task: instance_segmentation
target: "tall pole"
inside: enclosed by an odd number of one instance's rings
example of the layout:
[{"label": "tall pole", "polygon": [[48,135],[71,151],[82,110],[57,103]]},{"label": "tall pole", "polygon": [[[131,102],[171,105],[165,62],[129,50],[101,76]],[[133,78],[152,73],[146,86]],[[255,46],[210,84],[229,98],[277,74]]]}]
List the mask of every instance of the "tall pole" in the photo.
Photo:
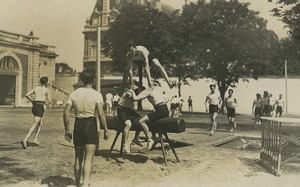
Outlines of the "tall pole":
[{"label": "tall pole", "polygon": [[96,72],[97,70],[96,75],[97,73],[96,82],[96,89],[99,93],[101,89],[101,75],[100,77],[101,73],[101,29],[99,26],[97,29],[97,53],[96,57],[97,55],[96,64]]},{"label": "tall pole", "polygon": [[[99,27],[97,27],[97,44],[96,61],[96,89],[99,93],[101,90],[101,58],[101,28]],[[100,125],[101,125],[97,114],[96,116],[96,120],[98,133],[100,130]],[[97,151],[100,151],[100,142],[99,142],[96,148]]]},{"label": "tall pole", "polygon": [[288,99],[288,94],[287,79],[287,59],[285,59],[285,106],[286,114],[288,114],[288,100],[287,97]]}]

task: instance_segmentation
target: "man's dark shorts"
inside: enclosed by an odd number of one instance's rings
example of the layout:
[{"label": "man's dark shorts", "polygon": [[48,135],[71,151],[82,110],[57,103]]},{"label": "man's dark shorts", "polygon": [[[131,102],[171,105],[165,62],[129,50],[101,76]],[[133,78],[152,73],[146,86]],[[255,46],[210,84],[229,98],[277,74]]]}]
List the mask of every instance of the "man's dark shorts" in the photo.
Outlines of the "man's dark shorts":
[{"label": "man's dark shorts", "polygon": [[209,112],[210,114],[217,113],[218,113],[218,109],[219,111],[218,106],[219,105],[209,105]]},{"label": "man's dark shorts", "polygon": [[234,118],[235,116],[235,108],[227,108],[227,116],[230,117]]},{"label": "man's dark shorts", "polygon": [[166,104],[161,104],[163,105],[158,105],[154,107],[155,111],[156,112],[154,112],[147,114],[148,118],[152,121],[162,118],[167,117],[169,116],[169,112],[168,108]]},{"label": "man's dark shorts", "polygon": [[270,113],[272,110],[272,106],[270,105],[265,105],[263,109],[263,113]]},{"label": "man's dark shorts", "polygon": [[89,118],[85,118],[81,119],[77,118],[75,119],[73,135],[74,137],[74,145],[77,146],[83,146],[89,144],[98,144],[99,142],[97,130],[96,118],[95,117],[91,117]]},{"label": "man's dark shorts", "polygon": [[[151,66],[154,59],[157,59],[153,56],[155,55],[153,55],[150,53],[149,52],[148,58],[149,66]],[[133,62],[137,64],[139,66],[143,66],[145,62],[142,60],[133,60]]]},{"label": "man's dark shorts", "polygon": [[33,103],[32,110],[32,114],[35,116],[42,117],[44,113],[44,108],[45,102],[39,101],[34,101]]},{"label": "man's dark shorts", "polygon": [[254,115],[259,115],[260,117],[261,113],[261,109],[263,108],[259,107],[256,107],[255,110]]},{"label": "man's dark shorts", "polygon": [[278,114],[282,115],[283,109],[281,106],[277,106],[276,109],[276,114]]},{"label": "man's dark shorts", "polygon": [[123,107],[119,105],[117,108],[117,115],[119,118],[120,119],[124,122],[128,120],[133,120],[138,118],[139,116],[140,118],[140,115],[130,108]]}]

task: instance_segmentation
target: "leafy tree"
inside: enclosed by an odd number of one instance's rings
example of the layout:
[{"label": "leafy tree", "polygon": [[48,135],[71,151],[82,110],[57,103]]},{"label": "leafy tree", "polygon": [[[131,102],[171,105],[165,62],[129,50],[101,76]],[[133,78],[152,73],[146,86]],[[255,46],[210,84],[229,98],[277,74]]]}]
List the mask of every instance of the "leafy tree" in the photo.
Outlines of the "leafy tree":
[{"label": "leafy tree", "polygon": [[278,4],[282,5],[273,9],[272,10],[273,16],[278,17],[287,25],[289,29],[289,33],[291,37],[299,43],[300,39],[300,1],[298,0],[267,0],[271,2],[274,1]]},{"label": "leafy tree", "polygon": [[204,0],[200,0],[196,3],[191,3],[183,8],[182,17],[191,47],[192,52],[192,56],[197,62],[202,71],[204,77],[211,78],[216,81],[223,101],[226,90],[230,87],[235,87],[239,80],[251,76],[256,79],[261,75],[265,75],[267,67],[271,64],[272,57],[276,52],[276,47],[278,50],[278,41],[277,37],[273,32],[266,29],[266,21],[258,16],[258,12],[253,11],[248,9],[249,3],[240,3],[236,0],[232,0],[228,2],[224,0],[212,0],[209,4]]},{"label": "leafy tree", "polygon": [[[135,41],[138,45],[142,45],[149,49],[165,68],[170,76],[174,76],[178,78],[179,96],[180,94],[180,89],[182,84],[188,84],[188,79],[196,79],[199,73],[195,72],[200,69],[191,67],[196,65],[193,60],[189,58],[191,49],[187,45],[185,39],[185,33],[179,11],[175,11],[173,14],[169,15],[154,9],[150,9],[146,7],[142,6],[129,4],[121,9],[120,13],[111,25],[104,38],[104,53],[113,59],[117,71],[122,72],[126,64],[125,60],[126,52],[126,45],[129,40]],[[153,78],[159,78],[158,72],[152,71]]]},{"label": "leafy tree", "polygon": [[[298,0],[274,0],[277,4],[281,5],[279,7],[272,9],[273,16],[278,17],[289,29],[289,34],[290,38],[287,38],[281,41],[282,51],[282,57],[288,60],[288,70],[289,74],[295,75],[299,75],[300,73],[299,69],[300,67],[300,61],[297,59],[300,59],[300,1]],[[268,1],[272,2],[272,0]]]},{"label": "leafy tree", "polygon": [[127,48],[126,45],[128,41],[132,40],[138,45],[143,45],[160,60],[162,64],[170,62],[166,59],[168,49],[167,46],[170,41],[169,30],[170,25],[169,24],[172,18],[168,15],[161,12],[155,9],[151,9],[140,5],[128,4],[121,9],[120,13],[112,24],[107,32],[104,37],[104,53],[108,56],[112,58],[115,65],[117,71],[122,72],[126,65],[126,61],[125,57],[127,52]]}]

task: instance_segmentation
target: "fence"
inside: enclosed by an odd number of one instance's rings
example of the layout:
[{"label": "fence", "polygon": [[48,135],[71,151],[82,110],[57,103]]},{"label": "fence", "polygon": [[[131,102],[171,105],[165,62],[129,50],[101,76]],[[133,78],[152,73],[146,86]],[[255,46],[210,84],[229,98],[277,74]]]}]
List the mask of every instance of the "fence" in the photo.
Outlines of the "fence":
[{"label": "fence", "polygon": [[285,153],[289,149],[291,150],[290,146],[300,146],[299,136],[294,137],[282,131],[282,127],[300,126],[300,125],[296,123],[300,123],[300,119],[294,118],[278,118],[266,117],[262,117],[261,138],[262,143],[262,147],[260,155],[260,161],[266,168],[270,169],[272,173],[279,176],[281,172],[282,158]]}]

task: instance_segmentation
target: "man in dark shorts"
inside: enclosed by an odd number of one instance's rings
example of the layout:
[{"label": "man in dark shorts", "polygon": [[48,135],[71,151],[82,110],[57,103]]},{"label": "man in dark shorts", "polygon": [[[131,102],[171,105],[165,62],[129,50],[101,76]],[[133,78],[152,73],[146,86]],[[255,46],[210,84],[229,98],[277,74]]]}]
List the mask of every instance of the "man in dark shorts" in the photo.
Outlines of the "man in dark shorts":
[{"label": "man in dark shorts", "polygon": [[[124,93],[119,100],[117,108],[117,115],[121,121],[122,120],[124,122],[125,126],[123,133],[123,139],[124,145],[123,150],[126,154],[130,153],[130,147],[128,143],[129,132],[132,125],[131,119],[132,120],[134,120],[140,117],[140,115],[133,110],[134,100],[133,102],[132,93],[129,91],[125,91]],[[139,132],[136,132],[135,135],[134,139],[131,141],[135,144],[142,146],[141,142],[139,139]],[[138,93],[136,89],[136,94],[138,94]]]},{"label": "man in dark shorts", "polygon": [[147,100],[151,103],[154,108],[155,111],[148,114],[144,116],[139,120],[139,124],[140,124],[146,136],[147,142],[148,140],[147,146],[147,150],[151,150],[152,146],[154,142],[151,138],[151,133],[150,135],[149,129],[146,123],[147,123],[166,117],[168,117],[169,113],[169,111],[166,103],[164,99],[163,94],[158,91],[155,84],[154,83],[153,87],[149,87],[141,92],[138,96],[131,89],[132,96],[134,101],[138,101],[147,98]]},{"label": "man in dark shorts", "polygon": [[235,117],[235,109],[237,105],[237,101],[235,97],[233,97],[233,90],[231,89],[229,89],[228,92],[229,95],[225,98],[224,105],[225,108],[227,112],[228,121],[229,121],[230,132],[233,132],[233,129],[236,128]]},{"label": "man in dark shorts", "polygon": [[[90,177],[91,176],[92,164],[97,145],[99,144],[100,130],[100,126],[97,126],[96,119],[97,114],[100,121],[104,128],[104,139],[107,140],[109,136],[106,122],[106,118],[103,109],[103,103],[104,105],[102,94],[98,92],[92,88],[93,82],[95,79],[95,73],[93,70],[85,69],[80,74],[80,80],[83,82],[84,86],[78,89],[71,93],[67,102],[64,113],[63,117],[65,130],[65,139],[71,143],[72,138],[72,134],[69,128],[69,123],[70,113],[73,108],[75,115],[74,131],[73,131],[75,154],[74,170],[76,186],[88,187],[89,183]],[[83,170],[83,183],[81,186],[80,181]]]},{"label": "man in dark shorts", "polygon": [[145,68],[146,76],[147,76],[148,86],[152,86],[152,81],[151,83],[152,78],[150,72],[150,66],[152,66],[159,71],[161,75],[167,83],[171,89],[172,88],[177,85],[176,84],[170,81],[168,76],[165,70],[160,63],[158,59],[153,56],[144,46],[136,46],[131,40],[127,45],[129,51],[126,56],[127,65],[124,72],[123,77],[123,87],[126,87],[128,77],[129,77],[129,81],[132,82],[133,72],[132,70],[133,62],[137,64],[139,66],[141,66]]},{"label": "man in dark shorts", "polygon": [[261,125],[260,117],[262,112],[262,105],[263,105],[262,101],[261,94],[257,93],[256,95],[256,99],[253,101],[252,110],[253,115],[254,113],[255,121],[255,127],[258,127],[256,126]]},{"label": "man in dark shorts", "polygon": [[30,101],[32,102],[32,113],[34,117],[34,122],[27,135],[21,142],[22,147],[25,149],[27,148],[27,141],[32,134],[34,130],[36,130],[35,137],[34,141],[32,142],[36,145],[40,145],[38,141],[38,137],[41,130],[42,124],[42,119],[45,109],[46,105],[45,107],[46,102],[50,103],[49,91],[47,88],[48,81],[48,77],[41,77],[40,80],[41,86],[38,87],[32,90],[26,94],[26,98]]},{"label": "man in dark shorts", "polygon": [[193,107],[192,103],[193,101],[191,97],[192,96],[189,96],[188,103],[188,107],[189,113],[193,113]]},{"label": "man in dark shorts", "polygon": [[[222,101],[219,94],[215,92],[216,86],[212,84],[209,86],[211,91],[207,96],[205,101],[205,105],[206,111],[208,111],[210,115],[210,119],[212,124],[212,128],[209,134],[211,136],[213,135],[215,130],[216,130],[217,126],[216,120],[220,106]],[[207,110],[207,102],[209,105],[209,110]]]}]

